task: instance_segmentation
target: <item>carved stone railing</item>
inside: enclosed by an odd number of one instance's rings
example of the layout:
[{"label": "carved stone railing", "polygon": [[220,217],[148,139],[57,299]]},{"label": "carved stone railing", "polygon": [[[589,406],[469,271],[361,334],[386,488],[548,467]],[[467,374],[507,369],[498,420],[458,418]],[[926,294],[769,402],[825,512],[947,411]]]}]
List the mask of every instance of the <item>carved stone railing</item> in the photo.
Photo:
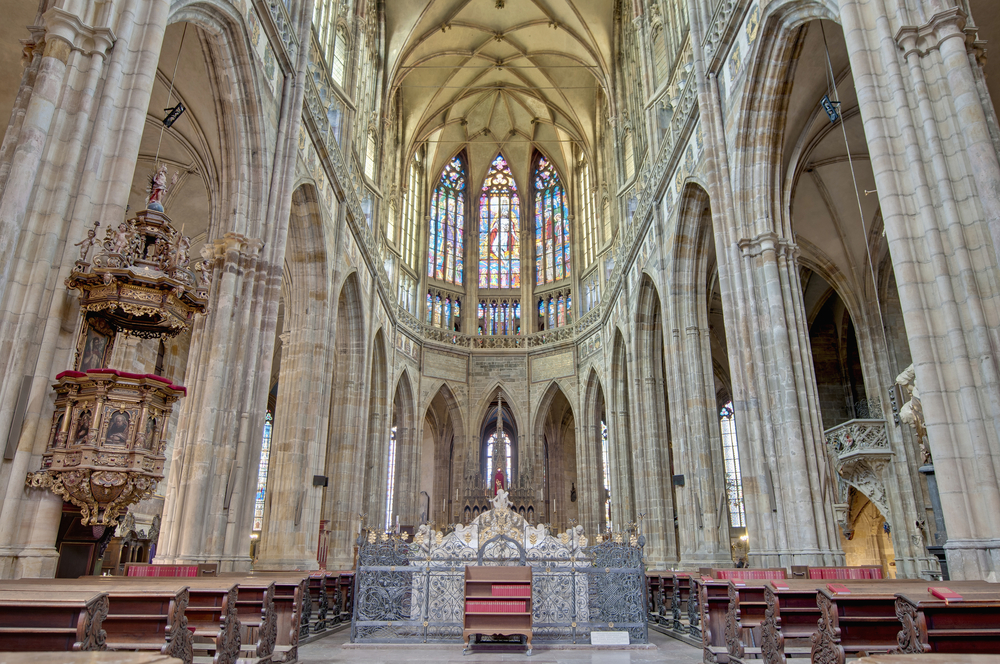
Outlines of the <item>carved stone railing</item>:
[{"label": "carved stone railing", "polygon": [[888,507],[883,472],[892,459],[893,453],[887,436],[886,421],[882,419],[853,419],[825,431],[826,442],[838,473],[844,480],[871,500],[888,521],[890,513]]}]

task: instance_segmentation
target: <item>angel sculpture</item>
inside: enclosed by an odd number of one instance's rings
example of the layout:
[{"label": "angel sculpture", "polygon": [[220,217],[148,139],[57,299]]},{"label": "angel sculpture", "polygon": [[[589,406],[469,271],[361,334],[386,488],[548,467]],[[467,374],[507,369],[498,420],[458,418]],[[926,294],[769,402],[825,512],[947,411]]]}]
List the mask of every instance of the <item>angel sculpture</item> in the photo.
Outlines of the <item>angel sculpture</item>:
[{"label": "angel sculpture", "polygon": [[90,250],[92,246],[96,241],[97,230],[96,230],[99,225],[98,221],[93,229],[88,230],[87,237],[80,242],[73,245],[81,247],[80,252],[80,262],[86,262]]},{"label": "angel sculpture", "polygon": [[122,254],[130,246],[130,234],[128,225],[124,222],[121,222],[114,233],[112,241],[112,253]]}]

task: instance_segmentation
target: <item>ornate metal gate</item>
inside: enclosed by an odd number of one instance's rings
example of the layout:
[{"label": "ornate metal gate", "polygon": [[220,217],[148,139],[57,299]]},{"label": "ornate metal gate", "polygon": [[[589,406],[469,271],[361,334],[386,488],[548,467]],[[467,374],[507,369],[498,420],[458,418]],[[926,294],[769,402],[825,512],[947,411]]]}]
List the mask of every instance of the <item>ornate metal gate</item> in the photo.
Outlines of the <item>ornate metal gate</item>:
[{"label": "ornate metal gate", "polygon": [[369,532],[360,541],[351,640],[360,643],[415,642],[461,642],[464,606],[464,568],[468,565],[532,565],[533,630],[535,642],[576,642],[589,640],[591,631],[628,631],[632,643],[648,643],[645,579],[642,552],[644,537],[635,532],[614,535],[590,547],[580,527],[552,536],[544,525],[532,526],[511,509],[502,490],[493,501],[493,507],[467,526],[459,525],[448,536],[422,525],[411,544],[386,533]]}]

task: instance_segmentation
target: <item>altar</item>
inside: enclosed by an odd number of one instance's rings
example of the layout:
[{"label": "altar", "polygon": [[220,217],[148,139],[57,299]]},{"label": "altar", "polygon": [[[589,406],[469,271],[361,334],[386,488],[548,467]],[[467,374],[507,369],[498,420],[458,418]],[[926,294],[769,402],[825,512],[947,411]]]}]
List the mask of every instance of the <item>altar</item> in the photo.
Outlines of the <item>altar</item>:
[{"label": "altar", "polygon": [[628,632],[631,644],[648,644],[643,546],[645,541],[636,523],[619,533],[609,533],[590,542],[580,526],[553,535],[545,524],[532,525],[513,509],[506,491],[501,489],[490,503],[490,507],[467,525],[460,524],[447,534],[422,524],[410,543],[407,537],[372,530],[360,535],[351,641],[355,643],[461,643],[463,628],[465,566],[532,566],[532,615],[535,642],[588,643],[592,632],[607,631]]}]

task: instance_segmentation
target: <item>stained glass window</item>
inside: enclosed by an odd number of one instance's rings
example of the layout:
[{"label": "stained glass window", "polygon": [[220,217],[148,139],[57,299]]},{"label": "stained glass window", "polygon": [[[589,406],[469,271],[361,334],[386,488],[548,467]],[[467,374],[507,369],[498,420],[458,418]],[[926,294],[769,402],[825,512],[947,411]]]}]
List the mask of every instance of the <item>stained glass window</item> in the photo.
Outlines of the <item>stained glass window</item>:
[{"label": "stained glass window", "polygon": [[602,461],[602,476],[605,493],[604,509],[606,526],[608,530],[612,530],[611,503],[611,492],[609,468],[608,432],[608,428],[602,417],[601,424],[601,439]]},{"label": "stained glass window", "polygon": [[746,522],[739,454],[735,425],[734,412],[732,401],[730,401],[720,410],[720,423],[723,443],[724,461],[726,476],[726,487],[729,505],[731,527],[746,527]]},{"label": "stained glass window", "polygon": [[432,291],[427,293],[427,324],[450,330],[460,331],[461,311],[460,297],[456,295]]},{"label": "stained glass window", "polygon": [[394,424],[390,430],[389,442],[388,461],[386,504],[385,522],[387,531],[392,525],[393,498],[396,469],[396,438],[397,428]]},{"label": "stained glass window", "polygon": [[402,220],[400,236],[400,249],[404,262],[412,269],[416,270],[417,248],[417,235],[416,231],[419,212],[418,207],[421,197],[421,169],[418,161],[415,158],[410,167],[408,185],[403,199]]},{"label": "stained glass window", "polygon": [[479,288],[520,288],[520,249],[519,245],[520,213],[517,187],[509,166],[501,154],[494,159],[488,173],[481,193],[480,208]]},{"label": "stained glass window", "polygon": [[428,276],[446,282],[459,285],[463,283],[463,244],[465,212],[464,208],[465,200],[466,174],[460,157],[455,157],[444,169],[438,184],[432,195],[430,209],[430,229],[428,247]]},{"label": "stained glass window", "polygon": [[593,202],[593,190],[591,190],[589,164],[583,163],[578,171],[578,216],[582,218],[583,223],[579,226],[583,228],[582,244],[584,251],[584,267],[588,266],[593,263],[599,243],[597,219]]},{"label": "stained glass window", "polygon": [[571,296],[560,293],[543,296],[539,299],[539,315],[540,329],[550,329],[566,325],[570,321],[571,307]]},{"label": "stained glass window", "polygon": [[478,303],[478,331],[479,335],[508,336],[521,334],[521,316],[520,301],[508,299],[500,300],[483,300]]},{"label": "stained glass window", "polygon": [[536,166],[534,183],[535,191],[536,283],[540,285],[570,276],[570,253],[568,209],[566,199],[566,195],[557,172],[549,160],[544,157],[540,157]]},{"label": "stained glass window", "polygon": [[[509,486],[511,475],[511,441],[506,431],[502,433],[506,456],[505,473],[505,483]],[[488,475],[492,473],[493,463],[493,453],[494,447],[497,437],[497,433],[493,432],[490,436],[487,442],[487,454],[486,467]]]},{"label": "stained glass window", "polygon": [[252,531],[259,533],[262,529],[262,524],[266,492],[273,417],[269,410],[265,416],[258,474],[258,483],[255,498],[253,524]]}]

